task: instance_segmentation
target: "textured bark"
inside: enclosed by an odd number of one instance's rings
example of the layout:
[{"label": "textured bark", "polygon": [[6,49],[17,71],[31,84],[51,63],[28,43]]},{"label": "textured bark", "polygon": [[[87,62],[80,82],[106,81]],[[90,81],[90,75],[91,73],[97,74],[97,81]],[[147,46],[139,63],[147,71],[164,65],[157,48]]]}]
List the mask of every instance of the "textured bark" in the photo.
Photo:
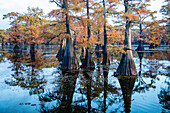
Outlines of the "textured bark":
[{"label": "textured bark", "polygon": [[[110,58],[107,50],[104,50],[103,53],[103,59],[102,64],[105,65],[110,65]],[[105,49],[106,49],[106,48],[105,47]]]},{"label": "textured bark", "polygon": [[124,104],[125,112],[126,113],[130,113],[131,111],[131,99],[133,91],[134,84],[136,79],[136,77],[119,77],[119,79],[118,77],[119,81],[123,95]]},{"label": "textured bark", "polygon": [[79,67],[79,65],[75,52],[73,45],[72,39],[68,37],[66,40],[66,45],[64,55],[62,62],[61,69],[64,71],[70,71],[75,72],[73,71],[78,71]]},{"label": "textured bark", "polygon": [[132,54],[132,51],[130,50],[127,51],[129,52],[123,53],[123,54],[119,65],[117,70],[115,74],[115,76],[120,76],[118,75],[124,76],[128,76],[137,75],[137,73],[135,65]]},{"label": "textured bark", "polygon": [[81,68],[84,68],[88,70],[94,70],[95,69],[95,65],[93,60],[92,59],[92,54],[90,50],[88,49],[86,49],[86,54],[85,58],[82,62]]},{"label": "textured bark", "polygon": [[67,0],[63,0],[63,6],[65,10],[65,15],[66,19],[65,17],[66,22],[65,27],[66,25],[66,35],[67,33],[66,42],[66,46],[64,52],[63,61],[62,59],[61,69],[66,72],[69,71],[69,72],[73,72],[78,71],[79,67],[79,65],[76,55],[73,45],[73,42],[71,36],[70,28],[70,24],[68,10],[68,2]]},{"label": "textured bark", "polygon": [[[132,52],[131,49],[131,20],[130,22],[128,17],[126,17],[125,33],[125,39],[124,43],[125,47],[124,50],[125,48],[125,53],[122,54],[124,55],[122,55],[120,63],[117,70],[115,74],[116,76],[120,75],[125,76],[137,75],[137,73],[135,65],[133,58]],[[130,9],[129,10],[129,5],[128,1],[130,0],[124,0],[125,9],[125,13],[129,13]]]},{"label": "textured bark", "polygon": [[57,55],[56,54],[56,58],[60,61],[64,60],[63,59],[64,53],[66,42],[65,38],[60,45],[60,48]]}]

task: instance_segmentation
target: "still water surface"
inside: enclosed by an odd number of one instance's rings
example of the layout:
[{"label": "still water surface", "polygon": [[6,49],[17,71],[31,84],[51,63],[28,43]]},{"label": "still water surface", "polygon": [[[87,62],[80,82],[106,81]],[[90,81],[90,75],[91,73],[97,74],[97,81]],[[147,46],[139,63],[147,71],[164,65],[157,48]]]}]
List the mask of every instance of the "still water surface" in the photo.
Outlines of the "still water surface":
[{"label": "still water surface", "polygon": [[[170,51],[166,50],[147,52],[143,53],[143,57],[139,58],[137,52],[133,52],[136,68],[138,72],[138,77],[115,77],[114,73],[119,64],[121,56],[120,54],[116,55],[116,54],[113,55],[111,61],[111,65],[107,67],[101,65],[101,58],[96,58],[96,55],[93,56],[95,63],[96,67],[94,71],[87,71],[80,69],[79,73],[73,74],[64,74],[61,72],[59,63],[55,56],[59,48],[55,46],[40,46],[37,50],[35,61],[31,61],[29,53],[29,48],[25,47],[22,51],[19,55],[15,55],[12,51],[12,47],[9,46],[0,51],[0,113],[21,113],[58,112],[65,112],[69,113],[73,112],[78,113],[91,112],[104,113],[102,112],[111,113],[120,113],[124,112],[129,113],[166,113],[170,112],[170,61],[169,57],[170,55]],[[77,51],[77,56],[79,59],[79,51]]]}]

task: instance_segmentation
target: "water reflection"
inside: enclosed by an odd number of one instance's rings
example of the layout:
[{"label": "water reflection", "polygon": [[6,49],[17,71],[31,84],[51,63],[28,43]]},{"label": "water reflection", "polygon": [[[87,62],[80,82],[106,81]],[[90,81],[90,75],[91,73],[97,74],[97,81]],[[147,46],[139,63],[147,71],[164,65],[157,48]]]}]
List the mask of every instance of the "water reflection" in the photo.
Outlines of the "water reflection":
[{"label": "water reflection", "polygon": [[[0,52],[1,57],[0,60],[0,70],[6,70],[5,73],[0,72],[1,79],[0,82],[0,88],[2,95],[0,92],[0,112],[4,110],[9,110],[10,113],[16,107],[18,111],[26,108],[31,109],[31,107],[33,112],[42,112],[90,112],[114,113],[125,112],[127,113],[132,112],[151,112],[155,110],[155,112],[168,112],[170,108],[169,105],[169,69],[168,52],[155,52],[152,55],[148,52],[142,53],[138,53],[138,57],[134,58],[139,75],[138,78],[132,77],[116,77],[112,76],[118,65],[118,56],[113,56],[112,64],[108,67],[101,65],[101,61],[100,56],[98,59],[94,59],[95,63],[97,64],[95,70],[90,71],[82,70],[80,68],[80,72],[75,74],[63,73],[59,69],[59,63],[55,56],[56,54],[55,46],[51,48],[45,46],[43,47],[39,46],[39,50],[35,53],[35,60],[31,58],[29,48],[21,51],[22,54],[15,54],[4,48],[5,51]],[[25,98],[31,103],[36,103],[36,108],[28,105],[24,105],[20,106],[19,104],[20,102],[27,103],[15,95],[20,95],[19,92],[9,89],[14,87],[23,91],[25,93],[22,95],[29,95]],[[19,100],[19,102],[9,102],[7,96],[5,101],[8,101],[9,105],[15,107],[11,108],[12,109],[3,106],[3,102],[4,94],[13,96],[12,98],[14,101]],[[9,88],[6,92],[2,89],[6,89]],[[32,98],[36,99],[32,102]],[[137,51],[134,55],[137,56]],[[4,64],[7,65],[5,69]],[[55,54],[51,55],[51,52]]]},{"label": "water reflection", "polygon": [[137,77],[131,76],[133,77],[118,77],[118,78],[121,88],[123,94],[123,98],[124,102],[125,113],[130,113],[131,111],[131,99],[132,95],[135,82],[136,78]]},{"label": "water reflection", "polygon": [[68,73],[64,73],[59,76],[60,80],[59,78],[56,82],[57,83],[56,86],[57,86],[54,91],[46,93],[45,95],[39,97],[39,100],[42,101],[48,102],[52,101],[57,100],[56,103],[56,105],[51,108],[50,106],[48,109],[48,106],[41,106],[40,111],[40,112],[44,113],[49,112],[54,113],[52,112],[62,113],[60,112],[66,113],[66,112],[70,113],[74,110],[72,105],[73,95],[75,90],[75,86],[77,78],[78,73],[76,74]]},{"label": "water reflection", "polygon": [[10,76],[12,76],[11,80],[6,80],[5,83],[10,85],[11,86],[19,86],[25,89],[28,89],[30,94],[30,95],[35,94],[39,94],[44,92],[44,84],[46,84],[46,81],[44,77],[40,77],[38,74],[38,72],[41,70],[37,69],[36,68],[36,64],[35,62],[31,62],[29,65],[29,67],[24,66],[21,62],[23,59],[24,58],[20,55],[13,54],[11,57],[13,58],[11,60],[13,64],[11,67],[14,72],[15,73]]},{"label": "water reflection", "polygon": [[104,97],[103,104],[104,102],[103,110],[101,110],[105,113],[106,113],[107,107],[107,102],[106,101],[108,93],[108,74],[109,68],[107,67],[103,67],[104,83]]}]

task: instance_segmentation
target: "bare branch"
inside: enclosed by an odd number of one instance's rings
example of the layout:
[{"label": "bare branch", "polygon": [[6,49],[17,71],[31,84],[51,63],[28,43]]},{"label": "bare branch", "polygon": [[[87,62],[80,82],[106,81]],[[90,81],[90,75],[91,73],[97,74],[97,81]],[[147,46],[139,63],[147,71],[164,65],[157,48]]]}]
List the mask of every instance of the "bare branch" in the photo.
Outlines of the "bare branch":
[{"label": "bare branch", "polygon": [[53,2],[57,4],[57,6],[62,7],[62,5],[58,3],[58,2],[54,0],[50,0],[50,2]]}]

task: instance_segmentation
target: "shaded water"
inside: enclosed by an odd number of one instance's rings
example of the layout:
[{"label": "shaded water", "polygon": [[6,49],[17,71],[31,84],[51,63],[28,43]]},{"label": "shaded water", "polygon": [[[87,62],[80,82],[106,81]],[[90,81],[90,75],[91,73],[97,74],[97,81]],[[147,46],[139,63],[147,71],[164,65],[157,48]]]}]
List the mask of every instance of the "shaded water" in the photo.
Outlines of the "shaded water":
[{"label": "shaded water", "polygon": [[[112,55],[111,66],[105,67],[100,64],[102,58],[96,58],[95,53],[93,57],[96,65],[95,71],[87,71],[80,69],[80,72],[75,74],[63,74],[59,68],[60,66],[58,61],[55,56],[59,48],[55,46],[39,46],[37,50],[35,61],[31,61],[29,53],[29,48],[25,47],[21,47],[24,49],[17,55],[12,52],[12,47],[7,47],[0,51],[0,113],[21,113],[25,112],[31,113],[42,112],[65,112],[69,113],[74,112],[78,113],[83,112],[96,112],[117,113],[121,112],[132,113],[166,113],[170,112],[170,92],[169,94],[170,86],[170,58],[169,60],[170,51],[166,50],[162,51],[158,51],[146,52],[143,54],[139,53],[139,55],[135,51],[133,52],[135,64],[139,76],[135,77],[114,77],[113,75],[116,70],[120,61],[121,55],[117,54]],[[77,56],[79,59],[79,51],[77,51],[78,55]]]}]

